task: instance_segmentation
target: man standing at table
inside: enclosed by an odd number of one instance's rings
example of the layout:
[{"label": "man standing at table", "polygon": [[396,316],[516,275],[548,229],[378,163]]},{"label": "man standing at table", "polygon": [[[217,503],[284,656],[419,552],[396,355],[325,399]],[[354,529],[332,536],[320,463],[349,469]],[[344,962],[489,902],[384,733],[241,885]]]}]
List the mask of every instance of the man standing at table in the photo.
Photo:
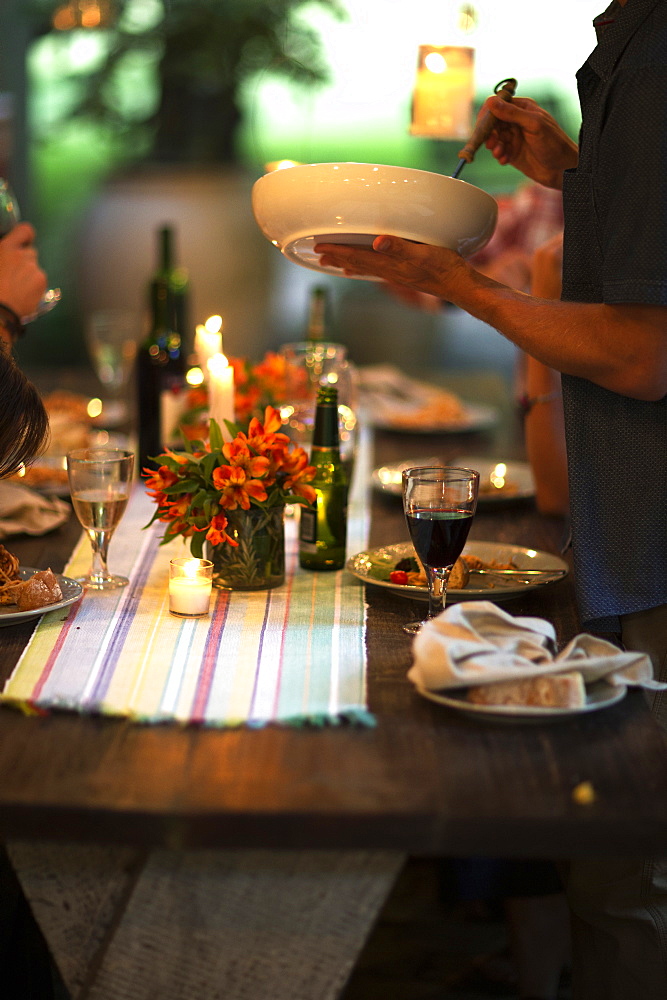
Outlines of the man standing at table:
[{"label": "man standing at table", "polygon": [[[565,225],[562,301],[554,302],[526,295],[483,276],[454,252],[386,236],[377,237],[372,248],[318,246],[323,262],[353,274],[369,274],[443,298],[489,324],[538,361],[561,372],[566,423],[575,576],[582,623],[587,630],[616,634],[625,646],[650,655],[656,677],[667,681],[667,113],[667,3],[662,0],[616,0],[594,21],[598,45],[577,75],[582,117],[579,148],[568,138],[549,114],[529,99],[516,98],[510,105],[491,97],[485,105],[500,121],[486,144],[500,164],[511,164],[538,183],[563,190]],[[581,1000],[661,1000],[667,995],[667,860],[573,863],[568,889],[575,935],[575,996]],[[663,726],[667,725],[667,698],[660,692],[651,706]]]}]

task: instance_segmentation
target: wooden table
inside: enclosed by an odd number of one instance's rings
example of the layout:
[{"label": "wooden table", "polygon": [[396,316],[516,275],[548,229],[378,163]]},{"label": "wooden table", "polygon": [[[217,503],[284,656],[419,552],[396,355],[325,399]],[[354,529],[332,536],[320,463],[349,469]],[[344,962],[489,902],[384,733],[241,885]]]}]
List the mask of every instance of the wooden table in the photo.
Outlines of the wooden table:
[{"label": "wooden table", "polygon": [[[473,720],[420,699],[406,679],[411,643],[400,627],[422,607],[371,585],[368,590],[368,698],[377,726],[210,731],[61,714],[29,718],[7,708],[0,709],[0,833],[73,995],[109,1000],[150,997],[337,997],[362,942],[406,855],[588,856],[604,852],[636,854],[663,849],[667,834],[667,775],[664,737],[637,691],[606,710],[550,724],[506,724]],[[478,512],[470,537],[512,542],[558,553],[564,525],[538,516],[530,501]],[[570,578],[504,604],[509,613],[542,616],[554,622],[562,645],[579,630]],[[419,438],[377,433],[377,462],[440,452],[444,458],[495,448],[493,436]],[[73,522],[48,536],[11,540],[23,565],[61,569],[79,532]],[[371,545],[400,541],[407,537],[399,501],[391,497],[373,497]],[[3,682],[32,631],[30,624],[0,630]],[[590,781],[596,796],[588,805],[575,802],[574,788]],[[190,936],[201,918],[195,949]],[[167,992],[177,977],[180,992]]]}]

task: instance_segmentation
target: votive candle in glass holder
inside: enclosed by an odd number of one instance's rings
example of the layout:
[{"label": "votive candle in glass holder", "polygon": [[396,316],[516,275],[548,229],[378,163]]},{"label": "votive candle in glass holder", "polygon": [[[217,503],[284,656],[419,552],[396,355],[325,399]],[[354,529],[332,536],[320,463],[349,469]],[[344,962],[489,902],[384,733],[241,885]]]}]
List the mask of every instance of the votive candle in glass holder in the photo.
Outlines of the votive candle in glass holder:
[{"label": "votive candle in glass holder", "polygon": [[213,563],[207,560],[187,557],[179,557],[171,560],[169,567],[169,612],[177,617],[203,617],[208,615],[212,588]]}]

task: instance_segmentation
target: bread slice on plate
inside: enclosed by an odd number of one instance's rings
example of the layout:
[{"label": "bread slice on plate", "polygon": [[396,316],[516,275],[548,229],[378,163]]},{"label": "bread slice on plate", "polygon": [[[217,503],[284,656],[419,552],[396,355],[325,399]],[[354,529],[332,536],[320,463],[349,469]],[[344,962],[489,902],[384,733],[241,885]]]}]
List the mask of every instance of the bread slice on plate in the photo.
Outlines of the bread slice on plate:
[{"label": "bread slice on plate", "polygon": [[586,704],[586,693],[582,674],[576,670],[562,673],[545,675],[521,680],[505,681],[470,687],[467,693],[467,699],[474,704],[485,705],[504,705],[531,706],[551,708],[580,708]]}]

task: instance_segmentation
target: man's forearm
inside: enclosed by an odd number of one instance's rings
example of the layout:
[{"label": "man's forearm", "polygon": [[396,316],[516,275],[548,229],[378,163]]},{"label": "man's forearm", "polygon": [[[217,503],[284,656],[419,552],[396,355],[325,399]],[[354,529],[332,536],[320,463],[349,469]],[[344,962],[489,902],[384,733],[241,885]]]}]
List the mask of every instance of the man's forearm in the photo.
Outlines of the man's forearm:
[{"label": "man's forearm", "polygon": [[531,296],[502,285],[469,267],[458,273],[456,282],[448,290],[447,299],[493,327],[520,348],[544,364],[561,372],[586,378],[612,391],[638,399],[659,400],[667,393],[667,307],[556,302]]}]

